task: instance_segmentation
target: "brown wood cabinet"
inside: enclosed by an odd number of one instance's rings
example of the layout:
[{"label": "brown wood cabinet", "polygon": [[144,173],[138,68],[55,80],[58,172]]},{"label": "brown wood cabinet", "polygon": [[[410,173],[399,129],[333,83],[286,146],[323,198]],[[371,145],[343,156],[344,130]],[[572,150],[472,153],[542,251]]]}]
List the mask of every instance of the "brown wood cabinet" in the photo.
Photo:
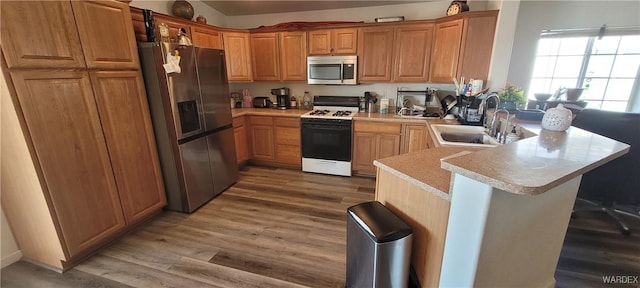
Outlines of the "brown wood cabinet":
[{"label": "brown wood cabinet", "polygon": [[139,69],[137,45],[135,37],[133,33],[128,33],[133,27],[130,9],[127,5],[114,4],[114,1],[71,1],[77,25],[87,67],[93,69]]},{"label": "brown wood cabinet", "polygon": [[[166,203],[154,137],[142,78],[139,69],[136,45],[128,5],[119,1],[47,2],[4,2],[0,2],[2,14],[2,52],[14,61],[7,71],[11,78],[6,80],[11,92],[15,114],[23,126],[21,137],[12,137],[10,144],[25,151],[16,161],[33,162],[35,173],[10,180],[11,190],[3,190],[2,205],[20,246],[25,258],[59,269],[66,269],[88,254],[160,210]],[[68,18],[74,20],[78,26],[64,26],[66,30],[56,35],[41,35],[41,41],[28,43],[29,35],[14,34],[22,29],[15,26],[30,23],[41,27],[58,26]],[[66,52],[59,44],[73,42],[70,47],[79,46],[88,67],[78,67],[67,64],[78,62],[62,60]],[[105,33],[99,33],[106,22],[113,23],[108,29],[121,29],[122,33],[108,44],[103,41]],[[42,231],[56,231],[56,237],[41,237]],[[27,192],[19,190],[25,184],[35,189]],[[61,40],[66,35],[77,35],[73,38]]]},{"label": "brown wood cabinet", "polygon": [[[127,223],[138,223],[158,211],[166,204],[162,176],[160,172],[157,151],[143,79],[139,71],[99,71],[90,73],[91,80],[101,121],[122,206]],[[140,169],[146,166],[155,167],[155,169]]]},{"label": "brown wood cabinet", "polygon": [[251,155],[251,159],[266,163],[283,164],[289,166],[301,167],[301,150],[300,119],[297,117],[285,117],[255,116],[248,116],[249,123]]},{"label": "brown wood cabinet", "polygon": [[47,68],[51,67],[62,68],[85,68],[85,61],[81,46],[78,40],[79,36],[75,25],[75,21],[70,2],[54,1],[43,1],[39,2],[25,1],[2,1],[0,11],[1,31],[2,39],[11,39],[10,44],[3,41],[2,47],[8,68]]},{"label": "brown wood cabinet", "polygon": [[306,32],[280,32],[280,43],[279,47],[280,53],[280,64],[281,80],[286,81],[307,81],[307,37]]},{"label": "brown wood cabinet", "polygon": [[276,81],[280,80],[280,66],[278,33],[253,33],[250,35],[251,41],[251,53],[253,68],[253,80],[258,81]]},{"label": "brown wood cabinet", "polygon": [[260,81],[306,81],[306,32],[275,32],[271,33],[251,33],[251,44],[253,71],[253,80]]},{"label": "brown wood cabinet", "polygon": [[402,134],[403,134],[401,146],[401,153],[408,153],[422,150],[427,149],[433,147],[430,136],[429,132],[429,128],[424,124],[412,124],[404,123],[402,129]]},{"label": "brown wood cabinet", "polygon": [[309,45],[308,52],[309,55],[329,55],[352,54],[357,53],[358,37],[358,32],[357,28],[340,28],[338,29],[327,29],[313,30],[308,32]]},{"label": "brown wood cabinet", "polygon": [[487,81],[498,11],[481,11],[483,12],[465,13],[461,16],[454,17],[450,20],[445,18],[436,24],[431,65],[431,82],[446,83],[450,83],[453,77],[459,79],[463,76],[467,79],[481,79],[486,82]]},{"label": "brown wood cabinet", "polygon": [[275,141],[275,161],[277,162],[299,166],[301,166],[301,141],[300,118],[286,117],[274,117]]},{"label": "brown wood cabinet", "polygon": [[392,81],[397,82],[426,83],[429,79],[429,70],[431,62],[431,49],[433,36],[434,24],[428,23],[424,24],[400,26],[395,28],[394,55],[394,65]]},{"label": "brown wood cabinet", "polygon": [[234,136],[235,143],[236,149],[236,156],[238,164],[246,162],[249,158],[249,152],[247,132],[246,123],[246,117],[242,116],[240,117],[233,118]]},{"label": "brown wood cabinet", "polygon": [[229,82],[245,82],[252,81],[252,69],[250,49],[250,41],[248,32],[223,32],[223,41],[225,53],[226,66],[228,79]]},{"label": "brown wood cabinet", "polygon": [[358,38],[358,66],[359,82],[391,82],[394,38],[394,28],[386,26],[377,26],[379,27],[360,28]]},{"label": "brown wood cabinet", "polygon": [[354,134],[353,157],[352,166],[355,171],[360,174],[365,174],[374,175],[375,171],[374,160],[401,154],[400,153],[400,146],[402,123],[390,123],[370,121],[354,121]]},{"label": "brown wood cabinet", "polygon": [[192,37],[192,42],[194,46],[199,47],[215,49],[223,49],[222,32],[212,27],[193,26],[191,27]]},{"label": "brown wood cabinet", "polygon": [[249,125],[251,149],[251,158],[256,160],[271,161],[275,160],[275,145],[274,138],[273,117],[265,116],[249,116]]}]

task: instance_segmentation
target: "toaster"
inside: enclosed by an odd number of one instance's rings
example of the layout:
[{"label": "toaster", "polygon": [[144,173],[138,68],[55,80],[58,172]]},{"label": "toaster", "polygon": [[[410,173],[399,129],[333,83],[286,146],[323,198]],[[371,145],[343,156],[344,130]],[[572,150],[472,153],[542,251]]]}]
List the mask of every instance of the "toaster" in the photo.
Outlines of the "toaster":
[{"label": "toaster", "polygon": [[270,101],[269,97],[254,97],[252,101],[254,109],[255,108],[271,108],[272,104],[271,99]]}]

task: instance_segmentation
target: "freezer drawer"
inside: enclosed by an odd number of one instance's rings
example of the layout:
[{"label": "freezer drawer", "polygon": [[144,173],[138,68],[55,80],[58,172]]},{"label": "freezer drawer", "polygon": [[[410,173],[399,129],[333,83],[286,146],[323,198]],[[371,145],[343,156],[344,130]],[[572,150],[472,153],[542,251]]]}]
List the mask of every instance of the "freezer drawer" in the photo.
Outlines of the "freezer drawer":
[{"label": "freezer drawer", "polygon": [[201,137],[179,145],[179,147],[185,183],[185,195],[182,195],[182,201],[169,203],[171,210],[180,210],[186,212],[192,212],[207,202],[214,197],[214,190],[209,161],[209,155],[207,141],[206,137]]},{"label": "freezer drawer", "polygon": [[213,186],[214,194],[217,195],[238,181],[238,168],[237,164],[233,129],[230,125],[229,127],[220,131],[207,136],[207,142],[209,146],[209,155],[211,170],[213,177]]}]

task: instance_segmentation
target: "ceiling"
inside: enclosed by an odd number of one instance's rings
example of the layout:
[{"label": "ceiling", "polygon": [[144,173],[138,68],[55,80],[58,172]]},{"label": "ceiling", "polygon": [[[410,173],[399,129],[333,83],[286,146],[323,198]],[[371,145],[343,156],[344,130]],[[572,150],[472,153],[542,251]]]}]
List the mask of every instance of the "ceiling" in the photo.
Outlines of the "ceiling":
[{"label": "ceiling", "polygon": [[400,4],[424,2],[430,2],[425,0],[420,1],[416,0],[412,1],[362,1],[358,0],[342,1],[275,1],[253,0],[219,1],[210,1],[205,0],[201,1],[214,9],[227,16],[252,15],[262,14],[281,13],[304,11],[322,10],[348,8],[379,6]]}]

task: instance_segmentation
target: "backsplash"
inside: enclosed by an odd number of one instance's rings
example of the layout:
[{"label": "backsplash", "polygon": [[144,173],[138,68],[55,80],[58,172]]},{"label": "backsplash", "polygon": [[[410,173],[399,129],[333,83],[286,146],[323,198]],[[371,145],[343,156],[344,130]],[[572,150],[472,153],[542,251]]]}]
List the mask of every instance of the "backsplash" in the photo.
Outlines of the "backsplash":
[{"label": "backsplash", "polygon": [[[396,96],[398,87],[404,90],[424,90],[428,87],[443,90],[453,90],[456,88],[451,84],[434,84],[426,83],[422,84],[408,83],[382,83],[370,84],[348,85],[309,85],[305,83],[295,82],[255,82],[251,83],[230,83],[230,92],[239,92],[243,89],[249,89],[251,97],[264,96],[270,97],[273,102],[276,97],[270,94],[270,90],[276,88],[285,87],[289,88],[291,95],[301,99],[305,91],[309,91],[312,96],[320,95],[327,96],[354,96],[363,97],[365,92],[375,92],[381,98],[388,98],[390,102],[390,106],[395,106]],[[430,101],[429,106],[437,105]],[[423,103],[417,103],[415,104],[423,105]]]}]

